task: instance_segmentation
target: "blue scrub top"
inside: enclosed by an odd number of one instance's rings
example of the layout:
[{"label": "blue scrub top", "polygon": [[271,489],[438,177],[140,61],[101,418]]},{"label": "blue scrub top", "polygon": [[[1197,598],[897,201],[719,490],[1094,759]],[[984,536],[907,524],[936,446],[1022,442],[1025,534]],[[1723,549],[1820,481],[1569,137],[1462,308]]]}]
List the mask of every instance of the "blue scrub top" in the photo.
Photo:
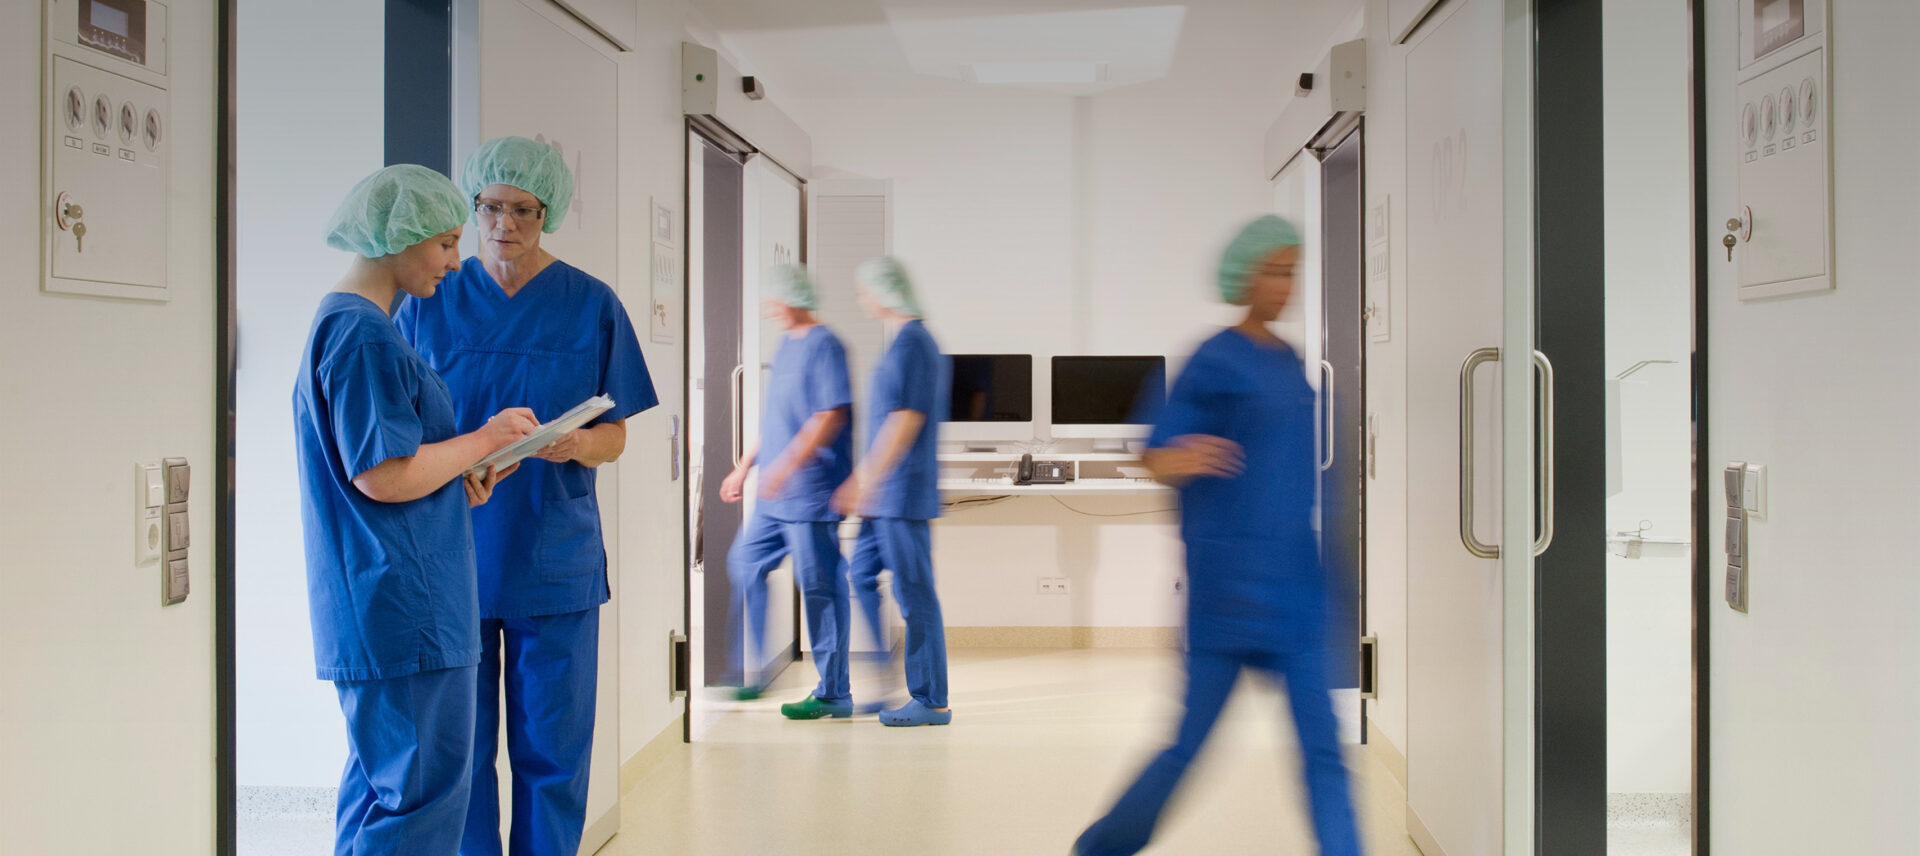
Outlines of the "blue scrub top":
[{"label": "blue scrub top", "polygon": [[458,478],[423,498],[398,504],[370,500],[351,480],[389,458],[413,456],[422,445],[448,440],[457,434],[455,411],[446,384],[399,334],[383,309],[363,297],[334,291],[323,298],[311,328],[292,402],[293,406],[316,675],[322,680],[353,681],[397,678],[425,671],[478,664],[480,657],[475,561],[466,497]]},{"label": "blue scrub top", "polygon": [[916,319],[906,323],[877,363],[871,382],[866,430],[869,454],[889,413],[898,410],[914,410],[927,416],[920,432],[884,484],[876,487],[864,510],[864,516],[922,520],[937,518],[941,513],[936,452],[939,425],[948,417],[951,376],[951,366],[922,322]]},{"label": "blue scrub top", "polygon": [[1295,650],[1322,642],[1328,591],[1310,518],[1316,494],[1315,391],[1307,384],[1299,357],[1284,344],[1256,342],[1230,328],[1204,342],[1180,374],[1148,444],[1161,448],[1183,434],[1206,434],[1237,442],[1245,451],[1245,472],[1233,478],[1195,478],[1179,490],[1189,578],[1189,646],[1199,650]]},{"label": "blue scrub top", "polygon": [[[557,417],[594,394],[606,394],[616,405],[589,425],[617,422],[659,403],[627,312],[610,286],[562,262],[554,261],[509,299],[476,257],[443,280],[435,299],[405,301],[395,319],[400,331],[450,386],[461,431],[474,431],[502,408],[529,406],[543,423]],[[575,612],[602,604],[610,598],[593,469],[572,461],[554,463],[530,457],[496,488],[489,502],[472,510],[482,616],[489,618],[514,618]]]},{"label": "blue scrub top", "polygon": [[813,326],[800,338],[784,336],[773,361],[761,426],[761,441],[755,462],[765,479],[768,467],[778,460],[808,420],[817,413],[845,407],[849,418],[832,442],[819,449],[811,461],[793,474],[778,498],[760,500],[756,511],[774,519],[792,522],[836,522],[843,518],[831,508],[832,493],[850,477],[853,468],[850,382],[845,350],[839,338],[823,325]]}]

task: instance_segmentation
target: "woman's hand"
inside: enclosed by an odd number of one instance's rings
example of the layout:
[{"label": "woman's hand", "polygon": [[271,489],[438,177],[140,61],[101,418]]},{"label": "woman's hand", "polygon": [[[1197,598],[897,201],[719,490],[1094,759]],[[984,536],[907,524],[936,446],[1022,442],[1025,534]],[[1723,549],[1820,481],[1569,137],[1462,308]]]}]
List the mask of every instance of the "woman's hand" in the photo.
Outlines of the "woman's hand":
[{"label": "woman's hand", "polygon": [[476,507],[485,503],[489,500],[496,484],[517,469],[520,464],[516,463],[503,469],[498,469],[490,464],[484,474],[478,474],[470,471],[464,475],[463,482],[470,507]]},{"label": "woman's hand", "polygon": [[1175,437],[1167,446],[1147,451],[1144,456],[1144,462],[1157,480],[1178,487],[1196,477],[1232,478],[1242,474],[1245,468],[1244,451],[1240,445],[1224,438],[1209,435],[1192,434]]},{"label": "woman's hand", "polygon": [[548,461],[558,463],[566,462],[578,457],[582,449],[581,429],[576,429],[567,433],[535,453],[535,457]]},{"label": "woman's hand", "polygon": [[731,504],[740,502],[743,498],[744,486],[749,471],[747,467],[735,467],[724,480],[720,490],[720,497],[723,502]]},{"label": "woman's hand", "polygon": [[534,412],[528,407],[509,407],[492,416],[479,431],[487,438],[489,445],[489,453],[505,447],[536,430],[539,424]]},{"label": "woman's hand", "polygon": [[850,516],[858,516],[862,506],[866,499],[866,492],[857,473],[840,486],[835,492],[832,499],[832,506],[841,513]]}]

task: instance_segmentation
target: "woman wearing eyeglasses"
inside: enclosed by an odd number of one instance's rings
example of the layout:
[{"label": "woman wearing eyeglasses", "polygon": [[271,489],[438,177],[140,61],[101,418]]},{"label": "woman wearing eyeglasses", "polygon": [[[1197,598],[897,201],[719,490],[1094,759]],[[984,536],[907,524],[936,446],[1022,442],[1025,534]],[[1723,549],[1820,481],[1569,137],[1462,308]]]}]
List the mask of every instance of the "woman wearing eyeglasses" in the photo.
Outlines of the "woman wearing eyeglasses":
[{"label": "woman wearing eyeglasses", "polygon": [[472,517],[479,579],[481,650],[470,806],[461,854],[487,856],[502,853],[495,764],[501,692],[504,686],[509,761],[513,776],[510,851],[515,856],[575,856],[584,825],[594,719],[600,605],[609,599],[605,555],[594,488],[595,468],[618,458],[626,446],[625,419],[658,403],[632,323],[612,288],[542,249],[541,238],[562,226],[574,193],[573,178],[557,148],[525,137],[502,137],[483,143],[464,163],[460,184],[473,209],[480,252],[443,280],[439,300],[405,302],[396,317],[399,329],[450,386],[459,426],[479,425],[505,401],[526,404],[544,423],[596,394],[612,397],[615,407],[526,460],[515,478],[504,482]]}]

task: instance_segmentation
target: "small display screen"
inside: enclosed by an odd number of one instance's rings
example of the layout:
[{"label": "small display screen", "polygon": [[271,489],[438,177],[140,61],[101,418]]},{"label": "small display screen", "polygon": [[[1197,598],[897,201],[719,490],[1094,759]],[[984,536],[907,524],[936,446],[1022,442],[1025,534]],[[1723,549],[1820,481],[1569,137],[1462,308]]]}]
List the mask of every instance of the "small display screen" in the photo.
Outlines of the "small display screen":
[{"label": "small display screen", "polygon": [[93,0],[89,0],[87,12],[89,22],[92,26],[123,38],[131,38],[130,27],[130,17],[126,11]]},{"label": "small display screen", "polygon": [[1805,19],[1804,0],[1753,0],[1753,58],[1758,59],[1800,38],[1805,35]]},{"label": "small display screen", "polygon": [[1165,358],[1161,356],[1077,356],[1052,358],[1052,423],[1058,425],[1145,425],[1154,423],[1165,400]]},{"label": "small display screen", "polygon": [[950,357],[952,372],[949,422],[1032,422],[1032,356],[994,354],[990,355],[954,355]]}]

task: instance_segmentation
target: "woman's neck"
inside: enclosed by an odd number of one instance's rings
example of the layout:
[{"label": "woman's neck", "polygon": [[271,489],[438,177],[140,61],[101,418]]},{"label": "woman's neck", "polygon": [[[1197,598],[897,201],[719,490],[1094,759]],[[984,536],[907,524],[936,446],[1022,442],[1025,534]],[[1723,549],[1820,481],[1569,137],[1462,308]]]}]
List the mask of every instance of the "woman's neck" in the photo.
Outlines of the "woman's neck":
[{"label": "woman's neck", "polygon": [[1260,319],[1250,312],[1249,315],[1233,328],[1252,340],[1257,342],[1280,343],[1280,339],[1270,328],[1270,321]]},{"label": "woman's neck", "polygon": [[498,285],[510,298],[514,295],[556,259],[543,249],[537,249],[533,252],[511,261],[482,257],[483,266]]},{"label": "woman's neck", "polygon": [[357,259],[333,290],[356,295],[366,299],[379,307],[384,311],[392,307],[400,290],[398,282],[385,268],[374,261],[363,258]]}]

